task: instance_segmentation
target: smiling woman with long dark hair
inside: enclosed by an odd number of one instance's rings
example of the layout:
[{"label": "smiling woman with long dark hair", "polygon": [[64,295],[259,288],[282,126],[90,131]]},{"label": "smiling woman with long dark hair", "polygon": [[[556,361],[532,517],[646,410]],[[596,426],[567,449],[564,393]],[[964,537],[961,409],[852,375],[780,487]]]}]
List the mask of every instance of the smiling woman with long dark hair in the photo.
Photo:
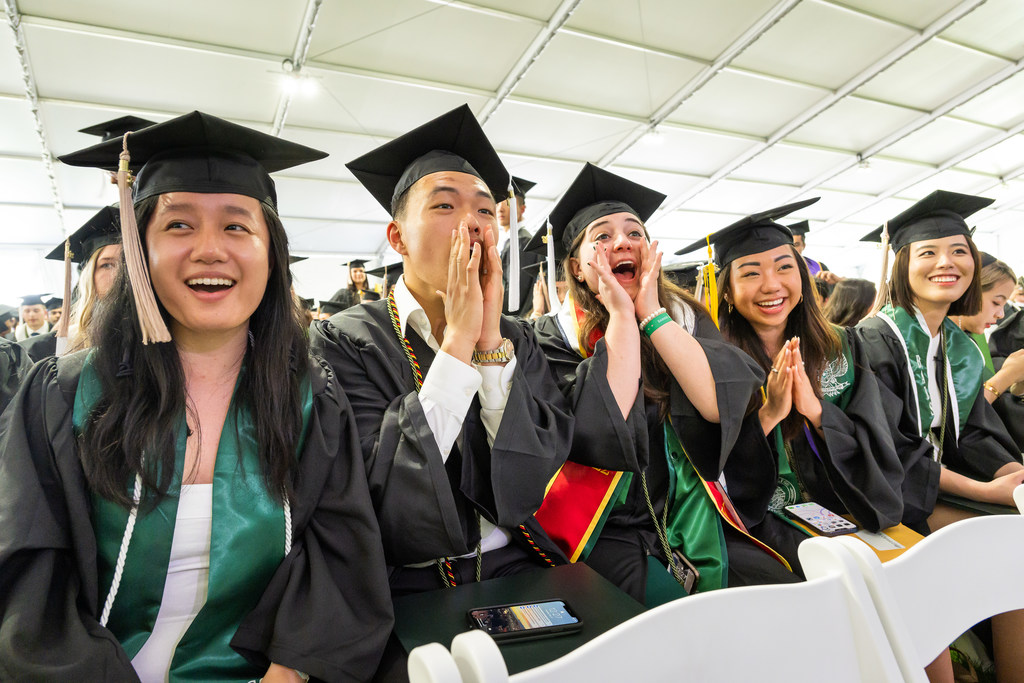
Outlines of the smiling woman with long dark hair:
[{"label": "smiling woman with long dark hair", "polygon": [[[392,623],[382,547],[348,403],[333,373],[311,356],[290,293],[287,237],[277,213],[276,192],[268,173],[322,157],[321,153],[197,112],[127,135],[122,145],[136,156],[122,165],[139,168],[130,199],[122,171],[122,234],[126,259],[92,331],[94,348],[37,364],[0,426],[0,570],[6,581],[0,604],[0,677],[7,679],[298,681],[310,674],[327,680],[366,680],[374,671]],[[113,140],[65,157],[65,164],[103,167],[116,158],[123,141]]]}]

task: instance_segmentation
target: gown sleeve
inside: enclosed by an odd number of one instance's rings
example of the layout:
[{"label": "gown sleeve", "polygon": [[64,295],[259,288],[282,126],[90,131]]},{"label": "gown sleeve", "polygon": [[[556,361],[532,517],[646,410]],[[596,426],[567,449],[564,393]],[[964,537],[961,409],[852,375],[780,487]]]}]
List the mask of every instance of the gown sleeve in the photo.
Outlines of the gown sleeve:
[{"label": "gown sleeve", "polygon": [[57,381],[57,359],[50,358],[34,367],[0,421],[0,628],[0,680],[37,681],[69,680],[138,681],[129,659],[112,633],[98,624],[97,550],[91,523],[91,509],[86,484],[72,430],[72,398],[65,395]]},{"label": "gown sleeve", "polygon": [[848,337],[854,369],[854,380],[846,410],[828,401],[822,401],[822,426],[824,441],[815,433],[817,452],[805,447],[798,461],[815,464],[804,477],[811,496],[828,508],[826,498],[834,496],[842,504],[838,506],[853,515],[862,526],[874,532],[900,523],[903,516],[902,483],[904,474],[882,406],[879,387],[862,347],[848,330],[843,330]]},{"label": "gown sleeve", "polygon": [[243,621],[231,645],[252,661],[267,667],[271,661],[296,669],[320,679],[335,681],[365,681],[373,677],[394,621],[383,549],[372,506],[351,408],[337,380],[322,361],[314,360],[311,366],[314,400],[308,433],[296,477],[292,508],[293,548],[275,573],[255,608]]},{"label": "gown sleeve", "polygon": [[886,323],[877,318],[866,318],[854,328],[854,335],[877,381],[882,412],[886,419],[896,452],[905,473],[901,489],[904,506],[903,523],[913,528],[920,528],[932,512],[938,497],[941,466],[933,459],[933,449],[928,439],[920,435],[918,427],[918,416],[913,414],[915,399],[910,393],[915,390],[900,342]]},{"label": "gown sleeve", "polygon": [[755,407],[760,405],[759,390],[764,381],[764,373],[752,358],[735,346],[727,342],[709,317],[698,314],[693,335],[705,352],[715,382],[720,420],[718,424],[709,422],[701,416],[674,379],[670,380],[670,412],[673,425],[694,466],[706,481],[715,481],[724,474],[728,494],[741,518],[749,526],[754,526],[763,519],[776,484],[778,470],[774,455],[762,431]]},{"label": "gown sleeve", "polygon": [[952,470],[981,481],[990,481],[1001,467],[1012,462],[1021,463],[1020,451],[1000,419],[994,408],[983,396],[984,388],[980,386],[966,423],[961,429],[960,436],[955,452],[945,453],[943,457],[943,463]]},{"label": "gown sleeve", "polygon": [[544,316],[535,323],[534,327],[539,344],[545,355],[555,382],[566,397],[576,418],[568,460],[591,467],[620,471],[641,472],[647,467],[649,450],[644,397],[639,381],[637,395],[627,417],[623,417],[607,379],[608,355],[604,338],[598,341],[591,356],[584,359],[566,345],[561,329],[553,316]]},{"label": "gown sleeve", "polygon": [[0,338],[0,412],[1,414],[17,392],[23,378],[28,372],[31,367],[31,363],[23,348],[19,344]]}]

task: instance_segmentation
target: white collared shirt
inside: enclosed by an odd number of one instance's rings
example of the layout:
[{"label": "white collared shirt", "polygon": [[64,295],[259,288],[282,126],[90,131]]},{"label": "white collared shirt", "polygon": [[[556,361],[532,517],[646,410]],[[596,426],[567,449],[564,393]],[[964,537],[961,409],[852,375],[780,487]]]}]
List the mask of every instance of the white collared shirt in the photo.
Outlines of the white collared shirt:
[{"label": "white collared shirt", "polygon": [[[493,446],[508,397],[516,364],[516,358],[504,366],[469,365],[440,350],[440,345],[432,334],[430,324],[425,312],[401,278],[394,289],[394,293],[400,328],[407,337],[409,328],[416,332],[436,354],[423,382],[418,398],[443,460],[447,460],[453,446],[460,435],[474,395],[478,395],[481,403],[481,418],[489,446]],[[510,535],[481,518],[482,551],[487,552],[507,545]]]}]

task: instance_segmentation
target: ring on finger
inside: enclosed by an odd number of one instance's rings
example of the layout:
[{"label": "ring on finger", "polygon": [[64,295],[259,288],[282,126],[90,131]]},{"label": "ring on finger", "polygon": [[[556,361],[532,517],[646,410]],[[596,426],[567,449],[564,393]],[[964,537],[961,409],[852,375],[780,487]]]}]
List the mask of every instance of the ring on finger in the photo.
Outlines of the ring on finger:
[{"label": "ring on finger", "polygon": [[773,367],[771,368],[771,372],[778,374],[780,372],[777,368]]}]

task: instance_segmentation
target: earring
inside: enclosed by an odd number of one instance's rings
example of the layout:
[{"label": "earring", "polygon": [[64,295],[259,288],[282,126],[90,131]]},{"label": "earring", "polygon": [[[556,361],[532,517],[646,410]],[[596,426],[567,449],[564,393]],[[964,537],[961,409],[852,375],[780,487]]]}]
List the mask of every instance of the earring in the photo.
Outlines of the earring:
[{"label": "earring", "polygon": [[578,275],[577,278],[579,282],[583,282],[584,281],[584,277],[582,275]]},{"label": "earring", "polygon": [[731,302],[727,302],[728,306],[728,312],[731,314],[733,312],[734,308],[733,304]]}]

